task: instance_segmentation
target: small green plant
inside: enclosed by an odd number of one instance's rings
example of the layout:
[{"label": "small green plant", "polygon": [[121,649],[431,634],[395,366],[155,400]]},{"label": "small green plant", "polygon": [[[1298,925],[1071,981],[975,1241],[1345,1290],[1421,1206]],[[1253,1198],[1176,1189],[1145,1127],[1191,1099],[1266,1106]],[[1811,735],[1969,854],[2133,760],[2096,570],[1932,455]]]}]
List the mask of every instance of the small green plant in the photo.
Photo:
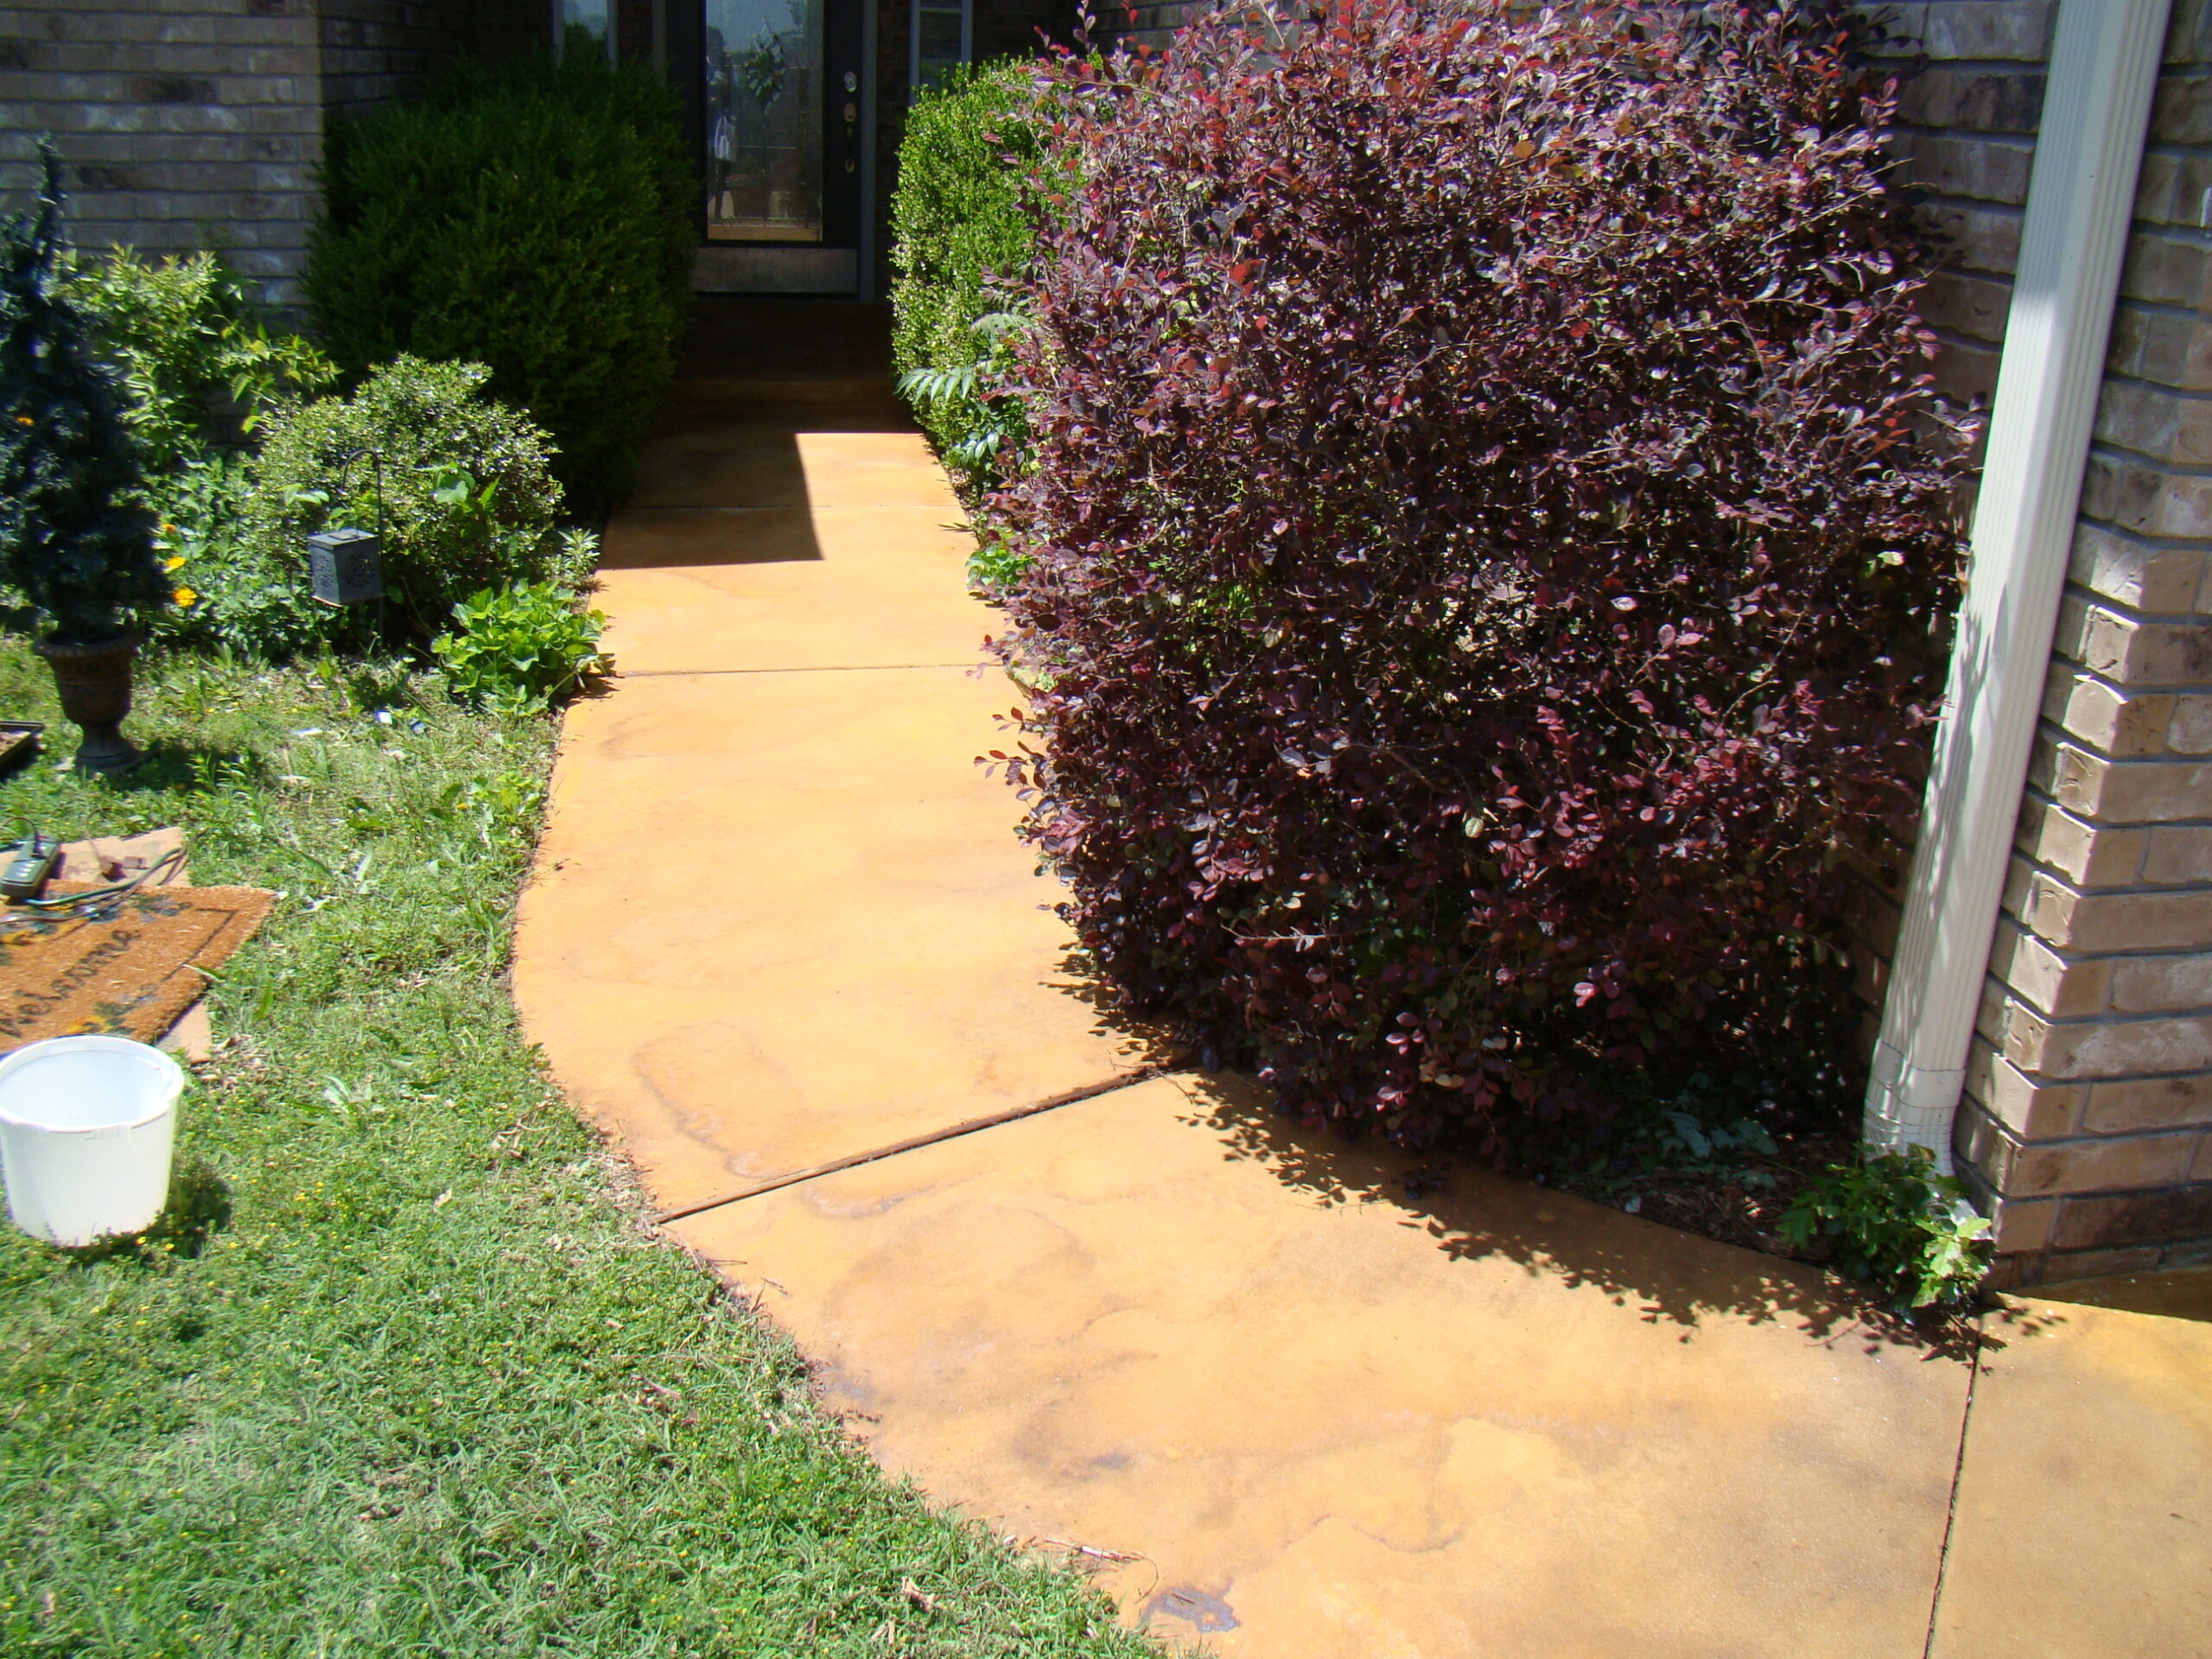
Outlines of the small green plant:
[{"label": "small green plant", "polygon": [[1915,1146],[1904,1153],[1880,1153],[1853,1165],[1834,1165],[1793,1201],[1777,1226],[1783,1238],[1801,1251],[1823,1243],[1847,1275],[1876,1283],[1902,1305],[1917,1308],[1962,1300],[1971,1296],[1986,1272],[1988,1220],[1964,1211],[1965,1189],[1954,1179],[1936,1173],[1928,1149]]},{"label": "small green plant", "polygon": [[1030,565],[1029,557],[1002,537],[993,534],[988,525],[978,525],[978,544],[967,561],[966,574],[969,587],[985,597],[995,597],[1019,580]]},{"label": "small green plant", "polygon": [[673,374],[675,343],[687,317],[697,191],[682,133],[680,102],[664,78],[645,63],[613,67],[597,48],[455,70],[422,102],[390,105],[328,134],[323,172],[327,215],[314,231],[305,288],[317,332],[350,375],[403,353],[489,365],[493,394],[526,409],[556,441],[555,469],[580,511],[598,512],[626,493],[639,448],[663,410]]},{"label": "small green plant", "polygon": [[141,442],[149,470],[161,474],[213,453],[244,448],[261,423],[282,407],[328,389],[338,378],[334,364],[311,343],[292,334],[270,332],[245,285],[207,251],[149,261],[124,248],[79,268],[70,280],[70,293],[95,321],[97,346],[118,370],[129,401],[124,417]]},{"label": "small green plant", "polygon": [[[295,588],[304,586],[304,538],[313,531],[343,524],[381,533],[385,580],[399,628],[421,642],[461,598],[482,588],[545,579],[562,569],[569,547],[552,530],[563,494],[550,471],[547,435],[524,414],[482,395],[491,372],[474,364],[431,363],[404,356],[372,372],[352,397],[320,399],[276,414],[270,424],[248,517],[245,550],[263,569],[290,570]],[[366,625],[329,611],[327,638]]]},{"label": "small green plant", "polygon": [[158,611],[170,591],[152,543],[151,518],[141,498],[143,454],[126,423],[124,397],[114,374],[95,354],[91,321],[68,289],[58,158],[50,143],[41,142],[41,179],[34,211],[0,220],[0,575],[44,618],[56,643],[74,645],[105,644],[125,634],[130,613]]},{"label": "small green plant", "polygon": [[602,613],[581,607],[573,593],[552,582],[524,582],[498,590],[481,590],[453,607],[458,627],[438,637],[431,645],[455,697],[473,705],[510,715],[541,714],[572,692],[588,677],[604,672],[608,662],[597,647],[607,620]]},{"label": "small green plant", "polygon": [[1034,237],[1023,202],[1026,169],[1039,153],[1040,142],[1029,112],[1033,99],[1029,66],[1013,60],[954,73],[918,99],[908,118],[893,204],[893,354],[901,391],[962,484],[983,490],[1006,477],[1028,447],[1028,429],[1017,400],[988,391],[993,372],[1009,360],[1007,344],[1023,321],[995,283],[1025,274],[1034,256]]}]

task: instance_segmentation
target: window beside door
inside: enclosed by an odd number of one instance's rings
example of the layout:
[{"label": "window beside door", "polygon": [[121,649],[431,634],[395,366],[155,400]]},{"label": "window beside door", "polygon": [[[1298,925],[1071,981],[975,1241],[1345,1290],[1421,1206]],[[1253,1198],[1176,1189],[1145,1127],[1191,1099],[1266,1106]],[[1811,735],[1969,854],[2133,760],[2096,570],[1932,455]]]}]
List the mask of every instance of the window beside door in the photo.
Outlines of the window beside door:
[{"label": "window beside door", "polygon": [[609,41],[612,34],[610,15],[612,0],[553,0],[554,41],[556,54],[570,27],[584,27],[603,41]]},{"label": "window beside door", "polygon": [[910,89],[916,93],[933,85],[953,67],[969,61],[972,54],[973,14],[971,0],[911,0]]}]

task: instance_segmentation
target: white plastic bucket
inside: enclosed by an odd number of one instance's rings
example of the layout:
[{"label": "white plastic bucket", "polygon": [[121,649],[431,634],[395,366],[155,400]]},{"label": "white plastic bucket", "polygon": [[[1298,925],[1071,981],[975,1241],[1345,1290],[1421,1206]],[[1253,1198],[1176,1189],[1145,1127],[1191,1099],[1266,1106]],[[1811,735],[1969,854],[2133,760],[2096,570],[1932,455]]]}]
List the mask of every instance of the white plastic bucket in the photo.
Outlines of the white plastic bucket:
[{"label": "white plastic bucket", "polygon": [[10,1217],[25,1232],[57,1244],[82,1247],[104,1236],[142,1232],[159,1216],[168,1191],[177,1103],[185,1079],[171,1057],[142,1043],[106,1036],[77,1036],[34,1042],[0,1059],[0,1152]]}]

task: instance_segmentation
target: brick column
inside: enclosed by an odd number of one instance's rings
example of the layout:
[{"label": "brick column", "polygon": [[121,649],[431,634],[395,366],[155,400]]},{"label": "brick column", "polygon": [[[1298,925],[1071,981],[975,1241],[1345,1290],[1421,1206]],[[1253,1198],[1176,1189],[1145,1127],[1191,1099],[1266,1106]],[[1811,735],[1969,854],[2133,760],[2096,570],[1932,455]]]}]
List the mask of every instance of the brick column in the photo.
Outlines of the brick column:
[{"label": "brick column", "polygon": [[1962,1170],[1998,1221],[1999,1282],[2020,1283],[2212,1260],[2212,11],[2204,0],[2180,0],[2169,33],[2046,700],[1955,1141]]}]

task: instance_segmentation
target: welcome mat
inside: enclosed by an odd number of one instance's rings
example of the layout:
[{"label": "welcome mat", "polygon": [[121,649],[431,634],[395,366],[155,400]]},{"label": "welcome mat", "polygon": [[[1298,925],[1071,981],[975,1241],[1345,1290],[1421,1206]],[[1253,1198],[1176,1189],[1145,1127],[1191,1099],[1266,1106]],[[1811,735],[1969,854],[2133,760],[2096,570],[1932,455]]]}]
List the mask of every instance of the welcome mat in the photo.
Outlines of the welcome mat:
[{"label": "welcome mat", "polygon": [[[226,961],[266,919],[276,895],[262,888],[165,887],[143,887],[86,916],[44,913],[12,907],[0,912],[0,1051],[48,1038],[81,1034],[111,1034],[153,1044],[203,995],[208,969]],[[90,890],[99,883],[56,881],[46,889],[48,899]]]}]

